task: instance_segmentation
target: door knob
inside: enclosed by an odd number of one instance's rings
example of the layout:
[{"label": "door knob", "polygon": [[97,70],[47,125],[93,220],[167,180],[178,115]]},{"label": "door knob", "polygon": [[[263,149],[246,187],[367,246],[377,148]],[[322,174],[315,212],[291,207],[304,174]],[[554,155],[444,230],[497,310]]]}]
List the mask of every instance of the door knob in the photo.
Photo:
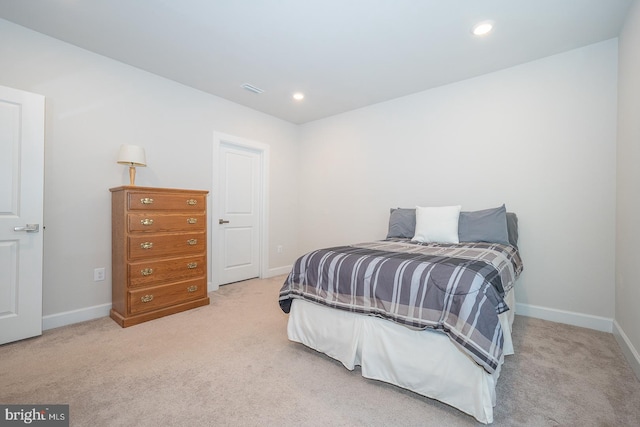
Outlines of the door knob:
[{"label": "door knob", "polygon": [[14,227],[14,231],[18,231],[35,232],[39,232],[39,224],[26,224],[26,226],[24,226]]},{"label": "door knob", "polygon": [[227,220],[219,219],[219,224],[226,224],[230,222]]}]

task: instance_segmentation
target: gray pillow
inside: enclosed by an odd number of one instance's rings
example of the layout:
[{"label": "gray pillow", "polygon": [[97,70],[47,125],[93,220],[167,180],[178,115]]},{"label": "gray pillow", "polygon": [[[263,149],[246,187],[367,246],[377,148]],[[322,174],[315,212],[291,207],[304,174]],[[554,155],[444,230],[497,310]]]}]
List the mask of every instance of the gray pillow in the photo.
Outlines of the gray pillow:
[{"label": "gray pillow", "polygon": [[390,211],[389,228],[387,238],[408,238],[410,239],[414,237],[416,224],[416,216],[415,209],[402,208],[392,209]]},{"label": "gray pillow", "polygon": [[507,220],[507,225],[509,241],[513,246],[517,247],[518,240],[519,236],[518,231],[518,219],[516,214],[511,212],[506,212]]},{"label": "gray pillow", "polygon": [[501,207],[469,212],[460,212],[458,228],[459,238],[460,242],[479,242],[498,243],[508,245],[510,244],[508,232],[506,209],[504,203]]}]

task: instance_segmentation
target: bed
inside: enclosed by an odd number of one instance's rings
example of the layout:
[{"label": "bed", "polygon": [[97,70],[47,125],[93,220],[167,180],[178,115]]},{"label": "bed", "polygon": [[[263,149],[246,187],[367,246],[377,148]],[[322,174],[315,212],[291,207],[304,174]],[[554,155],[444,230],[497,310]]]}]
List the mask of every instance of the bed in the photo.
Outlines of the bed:
[{"label": "bed", "polygon": [[523,267],[517,245],[517,217],[503,207],[463,213],[459,206],[438,208],[391,209],[387,239],[316,250],[299,257],[280,291],[279,303],[282,310],[289,314],[287,332],[290,340],[298,342],[338,360],[349,370],[360,365],[362,376],[396,385],[452,406],[484,423],[493,423],[493,409],[496,404],[495,388],[505,356],[514,352],[511,334],[514,302],[513,287]]}]

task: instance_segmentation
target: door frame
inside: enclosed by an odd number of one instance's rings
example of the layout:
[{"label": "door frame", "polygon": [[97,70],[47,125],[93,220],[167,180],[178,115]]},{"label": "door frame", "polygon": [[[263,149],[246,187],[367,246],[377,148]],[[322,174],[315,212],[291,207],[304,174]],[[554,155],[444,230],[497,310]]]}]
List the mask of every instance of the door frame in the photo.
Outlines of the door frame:
[{"label": "door frame", "polygon": [[210,280],[208,285],[209,291],[217,290],[220,285],[220,278],[218,271],[222,257],[219,251],[220,235],[217,221],[219,217],[218,203],[221,193],[219,185],[220,160],[220,145],[234,146],[244,149],[250,149],[257,152],[259,159],[261,171],[259,178],[259,217],[258,248],[259,278],[268,277],[269,253],[268,223],[269,179],[269,169],[270,147],[265,143],[219,132],[213,131],[213,151],[211,196],[208,201],[211,214],[209,220],[209,227],[211,238],[209,243],[210,263]]}]

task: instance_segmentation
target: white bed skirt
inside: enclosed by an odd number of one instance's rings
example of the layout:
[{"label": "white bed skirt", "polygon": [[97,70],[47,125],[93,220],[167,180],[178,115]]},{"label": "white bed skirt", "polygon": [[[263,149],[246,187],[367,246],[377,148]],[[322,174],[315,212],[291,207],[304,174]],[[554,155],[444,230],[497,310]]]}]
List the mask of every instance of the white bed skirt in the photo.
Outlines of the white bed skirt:
[{"label": "white bed skirt", "polygon": [[[396,385],[451,405],[485,423],[493,423],[493,408],[496,404],[495,385],[500,373],[502,362],[494,374],[489,374],[462,351],[443,333],[429,330],[423,331],[413,330],[383,319],[334,309],[295,298],[292,303],[288,324],[288,338],[292,341],[299,342],[339,361],[348,369],[353,370],[356,365],[361,366],[362,376]],[[500,316],[505,335],[504,354],[513,354],[511,331],[514,313],[510,310]],[[511,291],[506,300],[509,307],[515,307]]]}]

